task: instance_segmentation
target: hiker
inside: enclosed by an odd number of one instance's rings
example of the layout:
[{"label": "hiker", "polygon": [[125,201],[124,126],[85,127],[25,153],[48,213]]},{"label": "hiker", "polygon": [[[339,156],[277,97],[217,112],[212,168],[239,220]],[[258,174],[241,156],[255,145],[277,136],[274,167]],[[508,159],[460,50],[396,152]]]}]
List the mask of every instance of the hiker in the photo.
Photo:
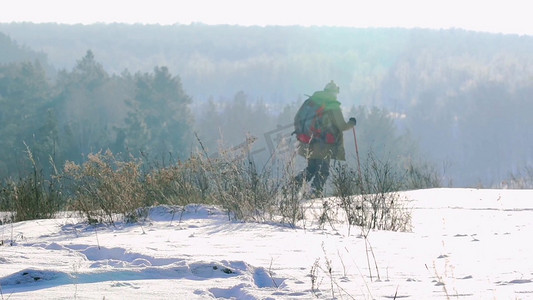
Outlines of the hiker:
[{"label": "hiker", "polygon": [[[299,141],[298,154],[307,159],[307,167],[294,178],[298,186],[302,185],[304,179],[307,183],[312,180],[311,186],[313,195],[318,197],[322,195],[323,191],[323,187],[329,175],[330,159],[345,161],[345,152],[343,140],[343,131],[353,128],[356,124],[356,119],[352,117],[347,123],[343,116],[337,96],[339,92],[339,88],[332,79],[325,87],[323,91],[317,91],[304,102],[295,116],[295,132]],[[307,133],[300,127],[311,127]],[[306,118],[309,122],[304,124]]]}]

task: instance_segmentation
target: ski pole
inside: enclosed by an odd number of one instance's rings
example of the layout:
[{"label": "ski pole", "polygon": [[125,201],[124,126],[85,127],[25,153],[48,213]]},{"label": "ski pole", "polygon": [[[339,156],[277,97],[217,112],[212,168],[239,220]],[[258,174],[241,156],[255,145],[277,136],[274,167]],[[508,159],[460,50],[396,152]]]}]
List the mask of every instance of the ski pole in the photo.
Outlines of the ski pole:
[{"label": "ski pole", "polygon": [[355,126],[353,128],[353,133],[355,146],[356,154],[358,169],[359,177],[362,182],[362,176],[360,164],[359,154],[358,150],[358,146],[356,137],[356,133]]}]

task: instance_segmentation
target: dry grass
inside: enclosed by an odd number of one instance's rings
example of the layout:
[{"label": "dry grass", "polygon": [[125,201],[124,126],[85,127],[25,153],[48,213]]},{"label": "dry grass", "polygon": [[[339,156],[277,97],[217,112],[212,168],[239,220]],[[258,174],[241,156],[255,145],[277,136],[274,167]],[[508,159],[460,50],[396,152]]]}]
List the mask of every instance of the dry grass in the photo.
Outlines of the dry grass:
[{"label": "dry grass", "polygon": [[[130,157],[126,160],[120,159],[109,151],[90,154],[82,165],[66,161],[64,168],[48,181],[38,172],[35,163],[32,174],[15,182],[11,181],[4,183],[0,192],[0,209],[14,213],[15,221],[51,217],[60,210],[78,211],[89,223],[101,223],[112,224],[118,221],[134,222],[145,216],[148,207],[161,204],[180,206],[191,204],[205,204],[218,205],[226,210],[229,218],[247,221],[279,221],[294,226],[300,221],[305,220],[305,187],[294,183],[296,168],[294,155],[289,152],[271,159],[267,165],[258,167],[250,155],[248,147],[220,149],[216,157],[209,157],[205,149],[192,154],[189,159],[164,166],[155,167],[147,159]],[[405,230],[409,228],[410,214],[400,203],[397,192],[403,188],[404,174],[398,174],[389,162],[383,162],[370,155],[363,165],[362,177],[348,166],[336,164],[331,175],[335,197],[324,199],[323,214],[318,218],[322,225],[337,217],[339,211],[343,212],[349,225],[368,229]]]},{"label": "dry grass", "polygon": [[396,169],[390,161],[382,161],[376,158],[373,154],[369,154],[367,158],[361,165],[362,172],[359,174],[352,169],[345,165],[336,165],[332,173],[332,180],[335,192],[336,200],[335,206],[341,209],[349,226],[358,226],[362,228],[364,233],[371,229],[400,231],[406,231],[410,230],[411,224],[410,210],[402,204],[398,192],[404,188],[405,176]]},{"label": "dry grass", "polygon": [[46,179],[38,168],[37,164],[33,158],[32,152],[27,147],[27,155],[32,167],[27,176],[21,177],[17,180],[6,180],[0,190],[0,210],[11,212],[13,222],[36,219],[42,219],[54,217],[57,212],[63,207],[64,203],[61,194],[61,187],[59,182],[54,178]]},{"label": "dry grass", "polygon": [[81,165],[70,162],[65,163],[63,178],[69,197],[69,208],[78,211],[84,215],[90,223],[114,223],[120,217],[132,222],[138,218],[138,209],[146,205],[143,195],[144,191],[140,176],[140,162],[136,160],[125,162],[117,160],[111,152],[90,154],[87,161]]}]

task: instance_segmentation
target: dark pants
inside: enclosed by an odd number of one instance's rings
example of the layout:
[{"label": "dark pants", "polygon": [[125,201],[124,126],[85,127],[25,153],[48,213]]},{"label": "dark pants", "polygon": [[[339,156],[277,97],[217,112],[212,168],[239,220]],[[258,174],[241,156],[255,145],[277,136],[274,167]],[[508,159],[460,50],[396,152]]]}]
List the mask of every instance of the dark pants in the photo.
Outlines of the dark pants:
[{"label": "dark pants", "polygon": [[308,159],[308,164],[306,168],[294,178],[300,184],[304,181],[309,182],[312,180],[311,186],[314,192],[318,194],[322,193],[323,187],[329,175],[329,171],[330,159]]}]

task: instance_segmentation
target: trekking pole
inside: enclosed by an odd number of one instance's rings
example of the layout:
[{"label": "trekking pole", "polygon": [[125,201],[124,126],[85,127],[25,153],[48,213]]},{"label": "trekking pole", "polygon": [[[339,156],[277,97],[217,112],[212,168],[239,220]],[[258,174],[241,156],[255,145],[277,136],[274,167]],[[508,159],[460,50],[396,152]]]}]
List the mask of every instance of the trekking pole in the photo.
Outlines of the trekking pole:
[{"label": "trekking pole", "polygon": [[356,154],[358,169],[359,177],[362,183],[362,176],[360,164],[359,154],[357,141],[356,137],[356,133],[355,126],[353,128],[353,133],[355,145]]}]

